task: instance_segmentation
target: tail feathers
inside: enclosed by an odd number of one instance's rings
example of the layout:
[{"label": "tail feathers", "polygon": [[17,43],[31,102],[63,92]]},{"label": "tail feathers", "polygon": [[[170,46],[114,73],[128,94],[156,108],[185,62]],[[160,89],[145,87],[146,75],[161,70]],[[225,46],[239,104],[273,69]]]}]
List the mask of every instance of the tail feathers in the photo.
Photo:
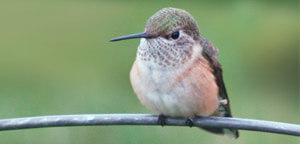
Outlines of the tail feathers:
[{"label": "tail feathers", "polygon": [[236,138],[235,139],[239,137],[239,135],[238,130],[234,129],[220,128],[204,127],[200,127],[203,129],[209,132],[221,135],[226,135],[232,138]]},{"label": "tail feathers", "polygon": [[[239,133],[237,129],[221,128],[204,127],[200,127],[202,128],[203,128],[203,129],[216,134],[226,135],[232,138],[236,138],[235,139],[239,137]],[[229,103],[228,99],[221,99],[220,102],[222,102],[219,106],[217,111],[213,114],[214,116],[227,117],[232,117],[231,112],[229,107]]]},{"label": "tail feathers", "polygon": [[[237,129],[221,128],[205,127],[199,127],[209,132],[215,133],[216,134],[230,136],[228,137],[233,138],[237,139],[239,137],[239,133]],[[229,107],[225,107],[222,105],[220,105],[218,109],[219,110],[215,112],[214,116],[228,117],[232,117],[232,115],[231,115]]]}]

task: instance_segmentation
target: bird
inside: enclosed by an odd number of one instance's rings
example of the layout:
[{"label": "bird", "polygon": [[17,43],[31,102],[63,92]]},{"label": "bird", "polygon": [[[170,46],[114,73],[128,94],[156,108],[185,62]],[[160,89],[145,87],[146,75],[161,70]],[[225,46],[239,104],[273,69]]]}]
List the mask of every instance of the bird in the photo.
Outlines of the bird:
[{"label": "bird", "polygon": [[[198,24],[192,15],[183,9],[175,8],[162,8],[149,18],[145,27],[144,32],[115,38],[110,40],[111,42],[129,39],[140,38],[140,42],[136,54],[136,58],[130,72],[130,80],[134,91],[141,103],[149,109],[159,114],[158,123],[164,126],[166,116],[173,117],[186,117],[189,125],[193,125],[193,118],[198,116],[203,117],[211,116],[232,117],[227,94],[222,75],[222,68],[217,58],[219,54],[219,50],[212,42],[200,35]],[[206,130],[221,135],[227,135],[234,138],[239,138],[239,133],[237,129],[201,127]]]}]

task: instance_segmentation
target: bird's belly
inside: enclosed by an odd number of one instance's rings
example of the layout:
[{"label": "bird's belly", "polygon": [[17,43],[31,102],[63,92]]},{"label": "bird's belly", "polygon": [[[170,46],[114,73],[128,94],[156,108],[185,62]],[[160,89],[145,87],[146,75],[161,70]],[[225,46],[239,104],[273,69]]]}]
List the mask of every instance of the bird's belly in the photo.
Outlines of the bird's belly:
[{"label": "bird's belly", "polygon": [[170,70],[154,69],[149,66],[142,64],[140,65],[134,64],[130,74],[130,77],[133,88],[140,101],[148,108],[161,114],[168,116],[192,117],[196,115],[204,116],[208,116],[213,114],[216,110],[218,106],[218,86],[216,85],[215,78],[211,71],[208,64],[199,62],[190,69],[182,70]]},{"label": "bird's belly", "polygon": [[[189,87],[185,87],[184,82],[178,82],[175,86],[171,86],[171,81],[174,77],[172,73],[160,71],[162,72],[156,71],[149,75],[149,73],[146,77],[144,73],[140,78],[139,75],[131,76],[131,80],[134,90],[140,100],[146,107],[163,115],[176,117],[177,116],[191,117],[197,115],[199,101],[198,97],[194,97],[189,89]],[[137,76],[139,78],[132,78]]]},{"label": "bird's belly", "polygon": [[174,117],[178,116],[191,117],[196,115],[197,111],[197,105],[192,103],[187,99],[184,93],[177,93],[176,90],[169,91],[165,91],[160,88],[156,88],[151,91],[146,91],[142,94],[146,102],[143,102],[144,105],[153,110],[167,116],[174,116]]}]

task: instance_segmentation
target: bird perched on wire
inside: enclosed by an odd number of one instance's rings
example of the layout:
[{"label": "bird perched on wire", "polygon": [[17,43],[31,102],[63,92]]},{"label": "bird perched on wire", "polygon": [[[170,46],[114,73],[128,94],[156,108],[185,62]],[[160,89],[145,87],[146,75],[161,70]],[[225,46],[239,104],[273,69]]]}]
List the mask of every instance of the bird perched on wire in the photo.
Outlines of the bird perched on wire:
[{"label": "bird perched on wire", "polygon": [[[166,116],[175,117],[187,117],[187,124],[192,125],[194,116],[212,116],[232,117],[229,105],[229,100],[226,91],[222,76],[222,69],[220,64],[216,58],[219,54],[218,50],[211,42],[200,35],[198,26],[194,18],[187,12],[183,10],[175,8],[165,8],[152,15],[147,22],[145,30],[143,33],[134,34],[113,39],[110,41],[116,41],[135,38],[142,38],[137,49],[136,59],[132,67],[130,74],[131,83],[136,94],[140,101],[148,108],[160,114],[158,122],[163,125]],[[239,135],[236,129],[201,127],[204,129],[217,134],[225,134],[237,138]]]}]

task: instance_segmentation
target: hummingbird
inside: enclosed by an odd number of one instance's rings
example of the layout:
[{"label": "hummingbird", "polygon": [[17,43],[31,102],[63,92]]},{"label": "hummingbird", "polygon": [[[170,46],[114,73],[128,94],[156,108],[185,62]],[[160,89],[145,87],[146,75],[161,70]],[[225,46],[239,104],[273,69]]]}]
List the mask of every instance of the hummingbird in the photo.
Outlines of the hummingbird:
[{"label": "hummingbird", "polygon": [[[232,117],[229,104],[229,101],[223,80],[221,64],[217,60],[219,52],[212,42],[200,35],[197,23],[191,14],[184,10],[176,8],[163,8],[148,19],[144,32],[120,37],[112,39],[111,41],[117,41],[129,39],[140,38],[140,43],[137,49],[136,58],[130,73],[130,79],[133,89],[141,103],[151,110],[159,113],[158,123],[163,126],[166,116],[173,117],[186,117],[189,125],[193,124],[193,118],[200,116],[204,117],[211,116]],[[226,135],[236,138],[240,137],[237,129],[200,127],[206,130],[217,134]]]}]

